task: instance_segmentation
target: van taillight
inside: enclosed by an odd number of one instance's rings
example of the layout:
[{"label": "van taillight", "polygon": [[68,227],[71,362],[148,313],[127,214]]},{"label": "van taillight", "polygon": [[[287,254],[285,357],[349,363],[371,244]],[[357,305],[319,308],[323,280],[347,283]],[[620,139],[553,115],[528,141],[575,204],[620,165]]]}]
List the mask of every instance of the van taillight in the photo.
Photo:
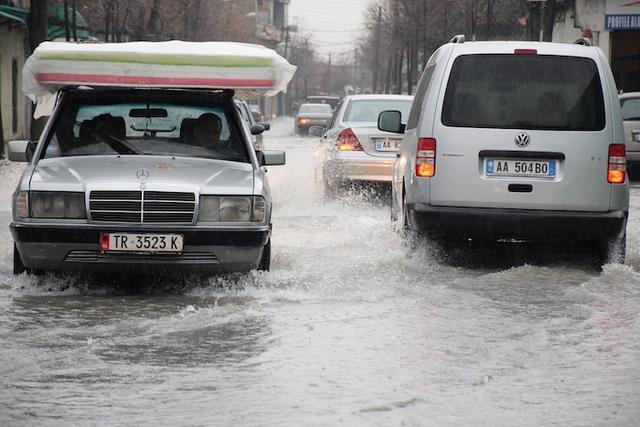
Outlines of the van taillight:
[{"label": "van taillight", "polygon": [[608,182],[610,183],[617,184],[624,183],[626,178],[626,150],[624,144],[611,144],[609,147],[608,172]]},{"label": "van taillight", "polygon": [[337,139],[336,148],[340,151],[364,151],[357,137],[351,128],[346,128],[340,133]]},{"label": "van taillight", "polygon": [[419,138],[416,156],[416,176],[421,177],[433,177],[435,174],[436,140],[432,138]]}]

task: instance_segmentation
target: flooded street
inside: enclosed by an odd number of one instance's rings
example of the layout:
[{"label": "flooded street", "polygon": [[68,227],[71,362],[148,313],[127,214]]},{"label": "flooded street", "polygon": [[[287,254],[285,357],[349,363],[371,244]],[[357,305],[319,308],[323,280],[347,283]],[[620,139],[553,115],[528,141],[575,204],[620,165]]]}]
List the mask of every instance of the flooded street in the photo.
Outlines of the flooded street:
[{"label": "flooded street", "polygon": [[390,227],[388,197],[354,196],[326,203],[314,176],[316,139],[290,136],[294,122],[280,122],[265,136],[265,148],[287,150],[287,166],[268,168],[274,201],[273,259],[271,272],[190,281],[110,285],[91,283],[79,277],[38,279],[11,275],[10,194],[17,179],[15,165],[2,164],[0,210],[0,425],[407,425],[634,425],[640,417],[640,188],[632,188],[626,265],[606,265],[601,273],[570,263],[490,269],[446,266],[427,248],[405,249]]}]

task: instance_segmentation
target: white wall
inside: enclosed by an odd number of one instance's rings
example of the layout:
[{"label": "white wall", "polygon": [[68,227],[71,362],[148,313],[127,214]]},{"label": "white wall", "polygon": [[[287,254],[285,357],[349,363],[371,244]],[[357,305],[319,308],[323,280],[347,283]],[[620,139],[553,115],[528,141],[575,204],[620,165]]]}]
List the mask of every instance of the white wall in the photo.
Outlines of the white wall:
[{"label": "white wall", "polygon": [[[25,61],[24,44],[24,34],[21,27],[15,27],[11,28],[7,25],[1,25],[0,28],[0,60],[0,99],[2,111],[2,120],[3,132],[5,140],[15,139],[19,139],[27,137],[26,99],[22,92],[22,67]],[[12,64],[14,57],[17,61],[18,70],[17,77],[17,132],[13,132],[13,126],[12,79]]]}]

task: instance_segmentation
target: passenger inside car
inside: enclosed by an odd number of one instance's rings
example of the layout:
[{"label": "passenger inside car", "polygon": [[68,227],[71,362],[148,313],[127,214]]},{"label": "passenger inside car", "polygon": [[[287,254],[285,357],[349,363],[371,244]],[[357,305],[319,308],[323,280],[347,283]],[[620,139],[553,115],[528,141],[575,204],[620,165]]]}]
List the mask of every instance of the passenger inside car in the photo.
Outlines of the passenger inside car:
[{"label": "passenger inside car", "polygon": [[216,114],[210,113],[205,113],[200,115],[195,123],[194,130],[194,145],[196,145],[216,150],[220,144],[220,135],[222,128],[222,124],[220,119]]}]

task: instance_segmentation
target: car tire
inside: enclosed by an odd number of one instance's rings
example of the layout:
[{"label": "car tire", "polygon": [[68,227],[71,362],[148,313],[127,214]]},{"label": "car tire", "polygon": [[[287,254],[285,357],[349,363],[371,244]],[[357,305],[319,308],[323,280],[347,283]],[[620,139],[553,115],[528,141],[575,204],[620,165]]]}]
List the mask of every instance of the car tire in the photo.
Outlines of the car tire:
[{"label": "car tire", "polygon": [[13,274],[15,275],[19,275],[26,272],[29,274],[29,271],[24,265],[16,245],[14,242],[13,253]]},{"label": "car tire", "polygon": [[270,269],[271,257],[271,246],[270,239],[265,246],[264,245],[263,251],[258,268],[258,271],[269,271]]},{"label": "car tire", "polygon": [[596,245],[592,260],[593,266],[596,270],[601,270],[602,266],[608,263],[620,264],[624,264],[626,257],[626,232],[620,237],[609,240],[606,240],[597,245]]}]

